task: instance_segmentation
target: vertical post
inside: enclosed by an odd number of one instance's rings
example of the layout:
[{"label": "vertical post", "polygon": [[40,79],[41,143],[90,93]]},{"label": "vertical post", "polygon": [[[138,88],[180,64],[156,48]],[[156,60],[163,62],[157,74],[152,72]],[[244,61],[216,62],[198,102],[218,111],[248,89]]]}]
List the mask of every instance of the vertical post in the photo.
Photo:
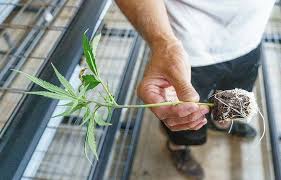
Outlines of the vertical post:
[{"label": "vertical post", "polygon": [[266,105],[268,117],[268,123],[269,129],[270,139],[272,150],[272,158],[274,171],[275,179],[281,180],[281,155],[280,146],[279,135],[277,127],[277,119],[281,120],[280,119],[280,117],[277,117],[280,110],[277,109],[274,105],[275,99],[274,99],[276,91],[273,90],[273,87],[272,80],[276,74],[271,74],[273,73],[270,69],[271,63],[270,65],[270,60],[265,58],[264,53],[262,55],[262,68],[264,83],[265,94],[266,100]]}]

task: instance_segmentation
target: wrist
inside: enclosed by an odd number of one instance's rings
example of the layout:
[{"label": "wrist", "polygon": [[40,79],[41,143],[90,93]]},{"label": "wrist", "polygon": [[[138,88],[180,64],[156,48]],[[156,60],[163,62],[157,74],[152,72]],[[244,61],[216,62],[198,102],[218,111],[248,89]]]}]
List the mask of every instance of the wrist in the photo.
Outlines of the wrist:
[{"label": "wrist", "polygon": [[173,46],[178,45],[182,44],[181,43],[175,36],[167,36],[165,37],[160,37],[152,39],[150,43],[149,42],[150,46],[150,47],[152,51],[160,50],[164,50],[168,49]]},{"label": "wrist", "polygon": [[163,40],[156,42],[156,40],[154,46],[151,46],[151,51],[153,54],[157,54],[162,56],[163,57],[169,57],[170,60],[174,58],[177,59],[183,57],[187,57],[187,56],[181,41],[177,39],[166,39],[165,41]]}]

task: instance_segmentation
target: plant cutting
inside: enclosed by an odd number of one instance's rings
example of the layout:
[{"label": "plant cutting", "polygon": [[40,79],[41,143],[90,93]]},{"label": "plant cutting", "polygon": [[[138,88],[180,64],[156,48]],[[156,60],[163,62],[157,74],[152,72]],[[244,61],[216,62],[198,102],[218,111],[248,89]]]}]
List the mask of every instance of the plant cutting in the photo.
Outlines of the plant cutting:
[{"label": "plant cutting", "polygon": [[[80,110],[85,112],[80,125],[85,125],[87,130],[86,132],[84,149],[87,156],[89,150],[93,153],[97,160],[98,158],[97,148],[95,136],[96,125],[101,126],[105,126],[112,125],[107,121],[110,120],[112,110],[120,108],[147,108],[165,106],[172,106],[184,103],[183,101],[165,102],[153,104],[122,105],[117,103],[107,84],[103,80],[100,75],[96,62],[96,51],[101,35],[97,35],[91,42],[87,37],[86,32],[83,34],[82,41],[84,54],[86,61],[88,67],[81,70],[79,76],[81,83],[77,91],[72,86],[59,72],[53,64],[51,64],[58,79],[63,86],[63,88],[50,83],[36,77],[20,71],[14,70],[26,76],[30,80],[44,89],[44,91],[26,92],[28,94],[43,96],[54,99],[67,101],[67,103],[62,105],[67,107],[66,111],[56,116],[68,116]],[[256,108],[248,108],[251,107],[255,107],[256,102],[243,91],[235,90],[235,94],[230,91],[224,91],[216,93],[213,99],[213,103],[205,103],[195,102],[199,105],[205,105],[213,108],[212,113],[216,120],[225,121],[237,119],[237,117],[244,118],[256,112]],[[86,95],[98,86],[101,86],[104,93],[97,93],[97,97],[102,97],[103,101],[99,101],[91,99]],[[98,111],[102,108],[107,108],[106,118],[102,117]],[[87,70],[91,73],[84,74]],[[238,106],[242,104],[241,108]],[[231,95],[231,98],[227,97]]]}]

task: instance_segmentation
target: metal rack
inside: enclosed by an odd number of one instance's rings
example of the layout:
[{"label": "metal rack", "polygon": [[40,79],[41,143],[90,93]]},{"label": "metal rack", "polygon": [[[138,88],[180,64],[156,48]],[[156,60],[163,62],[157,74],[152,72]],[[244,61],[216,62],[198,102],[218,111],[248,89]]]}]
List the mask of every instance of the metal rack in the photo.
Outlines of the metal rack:
[{"label": "metal rack", "polygon": [[[5,108],[12,113],[7,113],[5,120],[2,116],[2,142],[0,142],[0,163],[1,178],[8,179],[22,179],[26,180],[35,179],[105,179],[128,178],[140,127],[143,110],[114,110],[111,121],[112,127],[98,127],[96,135],[100,160],[98,163],[90,154],[91,164],[84,154],[85,127],[80,127],[78,123],[84,112],[79,112],[72,116],[60,118],[49,118],[62,111],[64,107],[56,106],[63,101],[56,101],[36,96],[25,96],[22,92],[39,89],[23,77],[11,71],[12,68],[36,75],[43,79],[58,84],[50,65],[50,61],[69,79],[74,87],[78,87],[78,75],[80,70],[85,64],[82,54],[81,36],[85,29],[89,28],[88,35],[92,36],[97,29],[101,32],[102,36],[97,52],[98,66],[103,71],[99,72],[103,78],[108,81],[111,89],[116,94],[117,102],[121,104],[138,102],[134,92],[137,82],[142,76],[143,68],[146,62],[143,56],[147,57],[148,50],[144,50],[144,42],[138,35],[126,19],[114,5],[107,11],[110,2],[87,0],[82,1],[66,0],[52,0],[46,2],[29,0],[23,1],[0,3],[3,6],[13,7],[6,19],[0,26],[0,34],[9,34],[9,36],[3,36],[4,47],[0,51],[2,69],[0,73],[1,89],[0,109]],[[29,14],[31,20],[26,23],[16,19],[24,17],[23,13]],[[113,158],[117,159],[114,164],[109,160]],[[20,34],[12,33],[19,30]],[[92,7],[99,7],[93,11]],[[14,105],[7,106],[7,102]],[[11,149],[18,149],[12,153]],[[11,35],[17,35],[17,39]]]},{"label": "metal rack", "polygon": [[280,59],[281,55],[281,18],[280,1],[277,2],[273,10],[272,16],[265,31],[263,42],[263,60],[262,64],[263,66],[262,71],[263,69],[264,88],[266,100],[266,105],[268,122],[270,138],[272,157],[273,167],[274,171],[275,179],[281,179],[281,127],[280,116],[281,102],[280,104],[281,97],[280,93],[281,83],[281,63]]},{"label": "metal rack", "polygon": [[[105,175],[103,179],[107,180],[112,179],[120,179],[124,180],[128,179],[131,171],[134,153],[138,142],[138,138],[141,124],[142,124],[143,113],[144,109],[138,110],[132,109],[134,110],[129,110],[124,112],[119,121],[117,127],[118,134],[115,139],[116,139],[112,148],[111,153],[110,160],[105,169]],[[144,71],[145,64],[147,63],[149,50],[146,46],[142,59],[142,62],[136,66],[136,69],[139,65],[139,70],[135,71],[134,75],[137,76],[135,82],[131,83],[130,88],[131,95],[126,98],[126,104],[138,104],[140,103],[136,96],[132,94],[136,88],[136,86],[141,79]]]},{"label": "metal rack", "polygon": [[[55,45],[63,34],[83,1],[64,0],[44,1],[34,1],[30,0],[23,3],[0,3],[0,7],[6,8],[13,7],[13,10],[6,20],[0,24],[0,41],[2,42],[0,48],[0,55],[1,59],[0,64],[0,93],[1,109],[0,130],[2,136],[3,132],[8,127],[13,113],[19,106],[23,92],[30,88],[30,83],[26,81],[25,82],[14,72],[10,69],[25,70],[32,74],[37,74],[44,65],[48,57],[54,49]],[[43,41],[48,40],[48,45]],[[14,101],[10,100],[13,95]],[[6,104],[9,98],[9,104]],[[54,36],[51,40],[50,36]]]},{"label": "metal rack", "polygon": [[97,0],[86,0],[82,1],[66,0],[48,0],[44,1],[26,0],[8,3],[2,3],[0,7],[12,7],[9,12],[4,12],[10,14],[1,14],[2,21],[0,29],[1,53],[0,57],[1,63],[1,97],[0,101],[1,123],[0,162],[1,179],[20,179],[48,123],[53,111],[56,107],[57,101],[50,100],[45,98],[24,95],[23,92],[29,90],[38,90],[38,88],[22,77],[9,70],[12,68],[21,70],[31,74],[35,74],[39,77],[48,81],[58,84],[51,67],[50,62],[54,64],[65,77],[69,78],[77,65],[81,59],[82,50],[81,41],[82,34],[88,27],[90,33],[96,30],[100,22],[100,17],[109,1]]}]

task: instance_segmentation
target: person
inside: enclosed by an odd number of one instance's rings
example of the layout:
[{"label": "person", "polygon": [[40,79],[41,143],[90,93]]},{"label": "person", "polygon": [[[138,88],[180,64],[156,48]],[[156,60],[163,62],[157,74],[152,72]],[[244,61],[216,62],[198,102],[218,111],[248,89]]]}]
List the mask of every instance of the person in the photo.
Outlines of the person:
[{"label": "person", "polygon": [[[262,0],[258,1],[250,0],[116,0],[117,5],[137,30],[147,42],[151,50],[151,56],[142,80],[138,88],[138,94],[144,103],[158,103],[167,101],[167,98],[181,100],[187,103],[171,106],[167,106],[150,109],[164,125],[169,138],[167,146],[177,169],[189,177],[200,179],[204,177],[203,169],[197,161],[191,156],[189,145],[200,145],[206,143],[207,121],[210,128],[227,133],[231,124],[220,124],[215,122],[208,116],[209,108],[205,106],[197,106],[196,101],[206,102],[211,95],[217,90],[240,88],[251,91],[255,81],[260,63],[261,48],[260,44],[263,32],[275,0]],[[230,134],[248,138],[256,137],[256,131],[248,124],[234,122]]]}]

